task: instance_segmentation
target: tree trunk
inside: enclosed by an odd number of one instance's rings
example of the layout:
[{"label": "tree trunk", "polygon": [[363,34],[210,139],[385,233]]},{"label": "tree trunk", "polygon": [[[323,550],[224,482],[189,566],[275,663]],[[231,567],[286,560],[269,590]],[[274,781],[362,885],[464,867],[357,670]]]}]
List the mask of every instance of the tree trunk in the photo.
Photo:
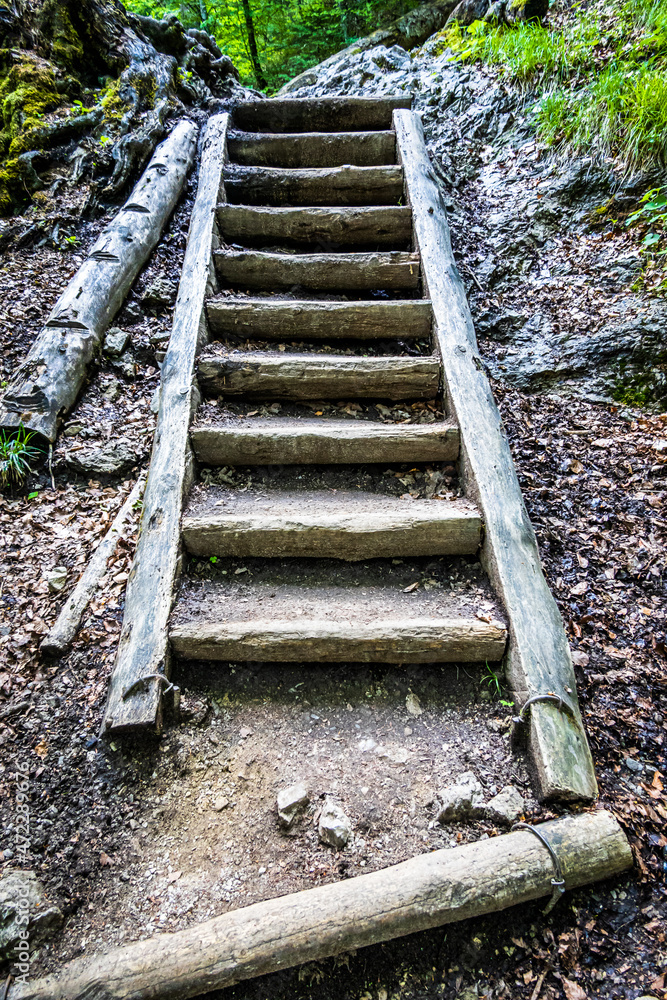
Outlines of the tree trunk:
[{"label": "tree trunk", "polygon": [[[237,92],[246,96],[233,65],[207,33],[194,29],[187,31],[173,14],[162,20],[129,14],[118,0],[17,0],[0,8],[0,47],[7,52],[8,69],[0,72],[0,83],[17,95],[11,121],[0,136],[0,161],[4,159],[0,180],[0,213],[12,211],[26,201],[26,194],[44,186],[38,174],[53,165],[71,166],[74,149],[87,134],[98,140],[103,134],[114,142],[77,157],[70,175],[74,184],[90,179],[89,204],[118,197],[146,163],[165,132],[168,118],[183,115],[183,104],[206,105],[213,96],[228,97]],[[62,108],[70,114],[46,125],[44,114]],[[102,94],[89,89],[90,80],[111,80]],[[86,114],[77,115],[74,100],[93,106]],[[197,0],[195,10],[207,12],[206,0]]]},{"label": "tree trunk", "polygon": [[249,2],[249,0],[242,0],[242,4],[247,33],[249,50],[254,72],[258,86],[264,89],[267,87],[267,82],[262,69],[259,59],[253,17]]}]

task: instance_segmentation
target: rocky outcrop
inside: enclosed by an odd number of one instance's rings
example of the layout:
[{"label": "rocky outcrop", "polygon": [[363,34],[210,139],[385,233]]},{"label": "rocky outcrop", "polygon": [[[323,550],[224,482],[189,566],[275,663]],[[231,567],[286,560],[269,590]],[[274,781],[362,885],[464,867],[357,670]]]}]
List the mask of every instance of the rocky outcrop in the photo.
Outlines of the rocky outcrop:
[{"label": "rocky outcrop", "polygon": [[395,42],[365,46],[359,43],[309,71],[288,85],[293,96],[362,95],[413,95],[413,108],[421,114],[434,168],[442,185],[460,269],[469,298],[484,360],[492,377],[524,390],[584,394],[594,399],[667,404],[666,351],[660,339],[667,312],[662,300],[649,298],[633,288],[641,272],[641,260],[627,237],[616,245],[597,237],[595,228],[606,205],[633,205],[644,190],[661,182],[659,177],[621,174],[610,159],[577,156],[557,157],[536,143],[530,115],[536,97],[514,89],[491,71],[452,61],[442,32],[435,32],[421,48],[409,49]]}]

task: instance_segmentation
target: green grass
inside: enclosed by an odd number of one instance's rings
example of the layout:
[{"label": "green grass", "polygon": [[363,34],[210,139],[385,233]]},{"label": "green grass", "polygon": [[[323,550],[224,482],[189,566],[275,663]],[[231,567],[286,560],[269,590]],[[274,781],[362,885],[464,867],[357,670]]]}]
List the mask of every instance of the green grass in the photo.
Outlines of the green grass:
[{"label": "green grass", "polygon": [[559,27],[529,23],[510,28],[477,22],[465,30],[456,25],[441,34],[441,47],[451,49],[453,59],[469,62],[483,62],[497,69],[503,77],[538,95],[532,119],[538,136],[549,145],[561,149],[614,157],[628,169],[653,165],[667,166],[667,0],[607,0],[580,11],[573,9]]},{"label": "green grass", "polygon": [[27,431],[21,424],[17,431],[8,435],[4,430],[0,430],[0,487],[4,488],[11,484],[20,484],[31,470],[30,462],[36,460],[41,451],[30,443],[35,436],[33,432]]}]

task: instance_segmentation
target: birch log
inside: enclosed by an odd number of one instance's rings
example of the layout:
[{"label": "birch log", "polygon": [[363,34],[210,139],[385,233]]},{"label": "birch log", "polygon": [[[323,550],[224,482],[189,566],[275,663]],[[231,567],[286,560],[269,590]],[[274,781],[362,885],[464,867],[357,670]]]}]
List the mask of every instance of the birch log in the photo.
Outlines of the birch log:
[{"label": "birch log", "polygon": [[138,273],[160,238],[161,233],[177,202],[194,159],[197,129],[192,122],[185,120],[179,123],[156,151],[129,199],[106,230],[102,234],[58,301],[24,362],[16,370],[0,403],[0,427],[11,431],[21,425],[52,443],[56,439],[59,419],[72,407],[83,384],[89,366],[111,321],[121,306]]},{"label": "birch log", "polygon": [[[8,1000],[185,1000],[255,977],[456,921],[526,903],[551,894],[554,869],[550,854],[534,834],[522,830],[460,847],[427,853],[382,870],[240,908],[174,934],[164,934],[110,951],[106,955],[73,960],[56,976],[12,986]],[[536,827],[548,838],[559,858],[567,890],[618,874],[632,866],[632,852],[615,818],[606,811],[559,818]]]},{"label": "birch log", "polygon": [[94,552],[87,566],[61,611],[55,623],[41,644],[41,651],[49,655],[61,655],[68,649],[77,631],[84,611],[95,592],[98,584],[106,570],[108,560],[114,552],[126,521],[134,506],[141,497],[146,477],[142,473],[128,496],[107,533]]}]

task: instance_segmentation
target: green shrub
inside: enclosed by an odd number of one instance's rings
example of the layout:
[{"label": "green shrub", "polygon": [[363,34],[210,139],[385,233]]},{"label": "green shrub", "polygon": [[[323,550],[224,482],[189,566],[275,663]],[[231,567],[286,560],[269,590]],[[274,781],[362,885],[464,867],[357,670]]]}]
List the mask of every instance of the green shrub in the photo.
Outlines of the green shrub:
[{"label": "green shrub", "polygon": [[0,486],[4,488],[11,484],[20,484],[31,470],[30,462],[36,460],[41,450],[30,443],[35,436],[34,432],[27,431],[21,424],[17,431],[8,435],[4,430],[0,430]]}]

